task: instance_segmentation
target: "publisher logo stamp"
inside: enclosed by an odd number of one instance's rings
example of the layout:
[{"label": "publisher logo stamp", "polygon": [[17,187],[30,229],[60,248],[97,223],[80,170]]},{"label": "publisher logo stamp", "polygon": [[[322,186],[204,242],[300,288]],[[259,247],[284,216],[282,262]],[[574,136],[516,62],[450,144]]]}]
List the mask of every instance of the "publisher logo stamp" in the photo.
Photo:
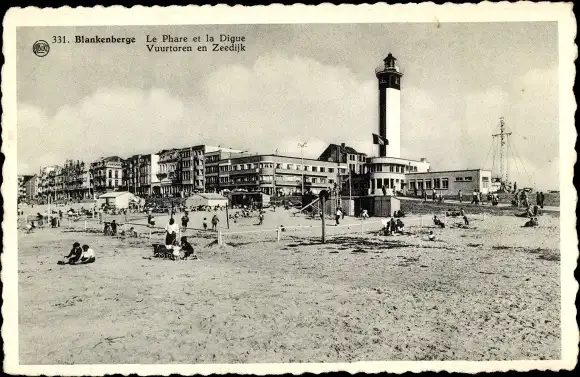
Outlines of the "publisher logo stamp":
[{"label": "publisher logo stamp", "polygon": [[43,40],[38,40],[33,44],[33,48],[32,49],[35,55],[39,57],[43,57],[47,55],[49,53],[50,49],[49,43]]}]

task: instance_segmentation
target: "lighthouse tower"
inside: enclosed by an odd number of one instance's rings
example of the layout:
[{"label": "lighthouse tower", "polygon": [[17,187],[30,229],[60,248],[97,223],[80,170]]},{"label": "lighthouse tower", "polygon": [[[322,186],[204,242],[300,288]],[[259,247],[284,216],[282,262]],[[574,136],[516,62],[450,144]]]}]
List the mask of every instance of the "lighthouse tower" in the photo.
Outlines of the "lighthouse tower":
[{"label": "lighthouse tower", "polygon": [[403,75],[395,64],[396,59],[390,52],[384,60],[384,67],[380,67],[375,70],[379,88],[379,121],[378,134],[388,140],[388,145],[379,145],[379,157],[391,157],[400,158],[400,92],[401,78]]}]

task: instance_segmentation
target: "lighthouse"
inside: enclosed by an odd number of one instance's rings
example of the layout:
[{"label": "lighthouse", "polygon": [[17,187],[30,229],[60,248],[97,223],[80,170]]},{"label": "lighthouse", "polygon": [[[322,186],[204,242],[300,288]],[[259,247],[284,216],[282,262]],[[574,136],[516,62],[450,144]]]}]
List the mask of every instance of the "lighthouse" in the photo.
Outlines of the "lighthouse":
[{"label": "lighthouse", "polygon": [[388,145],[379,145],[379,157],[391,157],[400,158],[400,95],[401,79],[403,75],[395,64],[397,59],[390,53],[384,60],[384,66],[376,69],[375,71],[378,82],[379,92],[379,117],[378,134],[388,141]]}]

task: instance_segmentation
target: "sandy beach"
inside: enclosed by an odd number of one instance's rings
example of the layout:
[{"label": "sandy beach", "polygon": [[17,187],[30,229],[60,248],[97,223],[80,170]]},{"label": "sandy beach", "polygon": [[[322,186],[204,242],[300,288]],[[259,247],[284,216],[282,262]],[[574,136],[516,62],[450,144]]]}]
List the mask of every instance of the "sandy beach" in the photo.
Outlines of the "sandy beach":
[{"label": "sandy beach", "polygon": [[[176,262],[152,258],[152,243],[161,241],[162,234],[136,239],[114,238],[83,231],[83,226],[40,229],[31,234],[19,233],[19,311],[20,363],[26,364],[175,363],[347,362],[366,360],[487,360],[558,359],[560,355],[560,284],[559,217],[555,214],[542,215],[539,228],[521,228],[525,219],[507,215],[472,216],[472,229],[451,228],[411,227],[409,236],[381,237],[368,229],[361,235],[356,229],[361,220],[345,218],[345,235],[333,236],[331,224],[326,245],[320,243],[319,228],[285,232],[278,243],[274,232],[225,236],[223,246],[217,245],[215,232],[189,232],[190,239],[200,259]],[[96,264],[64,267],[55,263],[66,255],[75,241],[88,244],[97,252]],[[307,220],[281,209],[267,213],[263,229],[302,224],[318,225],[318,220]],[[230,231],[258,229],[255,218],[232,223]],[[202,218],[211,214],[190,213],[191,223],[201,225]],[[426,233],[434,229],[437,241],[428,242]],[[225,213],[221,212],[220,228],[225,231]],[[164,218],[159,217],[159,225],[164,226]]]}]

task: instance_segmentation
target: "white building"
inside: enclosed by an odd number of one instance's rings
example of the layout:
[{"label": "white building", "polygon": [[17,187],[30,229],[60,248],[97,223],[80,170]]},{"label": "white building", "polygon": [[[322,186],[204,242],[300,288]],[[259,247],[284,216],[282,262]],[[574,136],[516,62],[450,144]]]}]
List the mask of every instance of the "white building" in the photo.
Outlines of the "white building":
[{"label": "white building", "polygon": [[420,172],[407,174],[406,178],[408,183],[406,193],[412,195],[421,195],[424,190],[430,196],[434,190],[444,196],[455,196],[461,191],[463,195],[468,196],[474,191],[480,192],[484,194],[493,191],[491,179],[491,171],[479,169],[471,169],[467,170],[457,170],[430,172]]}]

